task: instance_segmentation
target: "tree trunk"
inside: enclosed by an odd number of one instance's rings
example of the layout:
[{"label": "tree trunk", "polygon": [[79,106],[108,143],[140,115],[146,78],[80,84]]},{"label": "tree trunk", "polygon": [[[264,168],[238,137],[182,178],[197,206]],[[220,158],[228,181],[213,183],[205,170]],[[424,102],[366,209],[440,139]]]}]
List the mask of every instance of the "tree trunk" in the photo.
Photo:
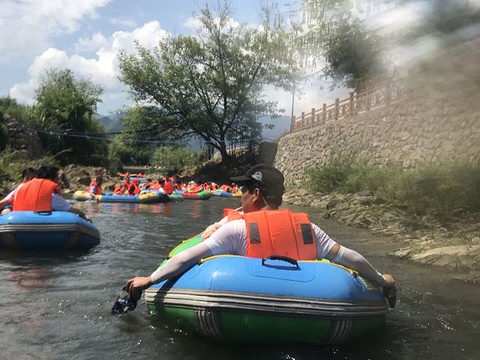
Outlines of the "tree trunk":
[{"label": "tree trunk", "polygon": [[222,160],[220,161],[225,164],[229,162],[231,160],[231,156],[227,153],[226,143],[224,141],[220,141],[219,143],[220,147],[219,149],[221,156]]}]

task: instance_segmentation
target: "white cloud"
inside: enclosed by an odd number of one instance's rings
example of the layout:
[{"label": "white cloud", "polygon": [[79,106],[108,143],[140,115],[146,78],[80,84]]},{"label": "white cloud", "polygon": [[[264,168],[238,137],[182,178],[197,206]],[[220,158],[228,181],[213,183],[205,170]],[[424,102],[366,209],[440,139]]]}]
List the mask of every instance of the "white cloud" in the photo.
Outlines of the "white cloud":
[{"label": "white cloud", "polygon": [[135,20],[127,18],[128,17],[116,17],[118,18],[114,18],[110,19],[110,23],[117,26],[122,26],[130,28],[134,28],[137,24]]},{"label": "white cloud", "polygon": [[[130,32],[118,31],[112,34],[108,39],[100,34],[96,34],[89,40],[80,39],[75,47],[90,46],[90,50],[97,50],[95,58],[88,58],[76,54],[69,56],[65,51],[54,48],[50,48],[35,58],[28,70],[30,78],[26,83],[15,84],[10,91],[10,96],[21,102],[33,103],[35,89],[41,76],[48,68],[70,68],[77,78],[91,79],[95,83],[104,87],[105,91],[104,99],[117,98],[124,90],[124,85],[117,79],[120,74],[117,55],[121,49],[131,53],[135,51],[134,40],[138,41],[147,48],[152,48],[157,45],[159,41],[167,37],[168,33],[160,27],[158,22],[154,21],[145,24],[141,27]],[[97,49],[92,48],[96,45]]]},{"label": "white cloud", "polygon": [[184,27],[196,30],[200,29],[202,26],[202,24],[200,20],[195,16],[192,16],[188,18],[183,24]]},{"label": "white cloud", "polygon": [[106,38],[100,33],[95,33],[92,37],[88,39],[80,38],[74,46],[76,52],[85,52],[94,51],[102,47],[106,46],[108,42]]},{"label": "white cloud", "polygon": [[73,33],[78,29],[80,20],[85,17],[96,18],[95,10],[108,4],[111,0],[84,0],[80,1],[62,0],[41,1],[37,0],[1,0],[0,5],[0,23],[2,27],[0,34],[0,61],[13,61],[36,54],[51,46],[54,38],[65,33]]}]

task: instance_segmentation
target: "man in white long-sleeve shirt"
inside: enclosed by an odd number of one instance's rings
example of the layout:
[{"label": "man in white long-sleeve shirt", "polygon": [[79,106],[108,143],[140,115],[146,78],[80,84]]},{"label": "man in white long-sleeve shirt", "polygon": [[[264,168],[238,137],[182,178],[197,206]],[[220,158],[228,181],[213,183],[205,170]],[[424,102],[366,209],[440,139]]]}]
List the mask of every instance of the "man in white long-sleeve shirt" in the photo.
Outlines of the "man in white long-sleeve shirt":
[{"label": "man in white long-sleeve shirt", "polygon": [[[176,276],[187,270],[203,258],[211,256],[227,254],[258,257],[280,252],[291,254],[297,252],[297,259],[325,258],[355,270],[364,277],[381,287],[393,287],[395,283],[394,278],[387,274],[381,274],[360,254],[337,243],[317,226],[308,222],[305,214],[294,214],[287,210],[277,210],[281,204],[284,191],[284,178],[280,171],[271,166],[260,164],[250,169],[245,175],[231,179],[241,185],[243,194],[241,199],[243,215],[233,212],[229,222],[226,218],[206,231],[210,235],[201,243],[176,255],[163,266],[147,277],[138,277],[128,280],[126,287],[131,297],[138,300],[142,291],[154,284]],[[277,229],[283,227],[282,232],[292,227],[290,240],[264,234],[274,234]],[[290,226],[290,219],[295,226]],[[270,254],[267,251],[276,251]],[[260,220],[265,216],[265,221]]]}]

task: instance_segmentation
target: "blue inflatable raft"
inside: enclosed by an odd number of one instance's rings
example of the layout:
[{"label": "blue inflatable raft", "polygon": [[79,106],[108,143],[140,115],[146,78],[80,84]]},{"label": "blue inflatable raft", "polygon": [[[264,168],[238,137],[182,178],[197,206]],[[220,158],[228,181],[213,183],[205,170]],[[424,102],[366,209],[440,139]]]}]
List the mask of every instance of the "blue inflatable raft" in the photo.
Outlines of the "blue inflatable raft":
[{"label": "blue inflatable raft", "polygon": [[[216,256],[202,261],[177,278],[160,283],[146,290],[145,299],[150,310],[170,318],[181,328],[219,341],[236,342],[308,342],[333,344],[349,342],[380,328],[384,325],[387,306],[381,290],[351,270],[327,261],[298,261],[288,258],[274,257],[262,259],[237,256]],[[198,236],[181,244],[172,254],[173,255],[199,242]]]},{"label": "blue inflatable raft", "polygon": [[90,248],[100,243],[100,234],[96,227],[91,223],[70,212],[52,211],[54,212],[43,212],[17,211],[0,217],[0,248],[4,248],[18,250],[52,250]]},{"label": "blue inflatable raft", "polygon": [[96,198],[98,202],[129,203],[154,204],[152,203],[164,203],[170,201],[170,199],[167,195],[163,194],[159,194],[152,192],[148,193],[144,193],[139,195],[130,196],[124,195],[115,195],[111,194],[97,195]]}]

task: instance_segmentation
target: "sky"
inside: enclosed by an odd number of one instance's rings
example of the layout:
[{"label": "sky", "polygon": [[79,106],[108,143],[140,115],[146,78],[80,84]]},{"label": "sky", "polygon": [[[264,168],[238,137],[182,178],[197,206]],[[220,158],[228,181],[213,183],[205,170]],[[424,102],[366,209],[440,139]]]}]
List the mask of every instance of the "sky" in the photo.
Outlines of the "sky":
[{"label": "sky", "polygon": [[[105,116],[132,104],[128,96],[127,89],[118,79],[119,74],[117,54],[122,48],[130,53],[134,51],[134,39],[149,48],[156,46],[159,40],[169,35],[195,34],[192,15],[207,3],[214,8],[218,6],[218,0],[0,0],[0,97],[9,96],[21,103],[33,104],[39,78],[48,68],[70,68],[77,78],[89,79],[105,88],[102,101],[98,106],[98,113]],[[429,12],[433,0],[415,0],[390,9],[386,6],[374,8],[368,22],[373,30],[383,33],[388,38],[411,31]],[[386,56],[392,65],[400,67],[430,55],[439,47],[438,36],[429,34],[410,44],[399,46],[391,46]],[[312,107],[320,108],[324,102],[330,105],[336,97],[347,98],[348,89],[338,89],[333,92],[319,90],[319,83],[304,86],[303,95],[296,94],[294,114],[299,115],[302,111],[309,112]],[[234,20],[240,23],[259,24],[262,0],[230,0]],[[290,116],[292,109],[292,94],[273,88],[265,88],[265,99],[277,101],[280,108],[286,109],[284,115]],[[461,0],[473,9],[480,9],[480,0]],[[268,0],[270,4],[276,1],[286,12],[286,0]],[[298,3],[300,0],[289,0],[288,3]],[[475,34],[479,34],[479,28],[475,27]],[[388,5],[391,1],[383,0]]]},{"label": "sky", "polygon": [[[159,40],[170,34],[196,34],[192,24],[192,15],[207,3],[215,8],[219,1],[193,0],[17,0],[0,0],[0,96],[9,96],[21,103],[34,104],[35,91],[40,77],[48,68],[68,68],[72,70],[76,78],[89,79],[103,87],[105,91],[98,107],[98,114],[107,115],[132,104],[126,88],[118,79],[119,73],[117,55],[121,48],[133,53],[135,40],[150,48],[156,46]],[[234,20],[241,23],[259,24],[262,1],[258,0],[231,0]],[[280,107],[285,109],[285,115],[291,115],[292,94],[271,88],[267,88],[265,93],[266,99],[278,101]],[[295,108],[310,110],[311,104],[323,102],[314,88],[300,98],[297,95]],[[334,99],[335,95],[329,94],[328,96]]]}]

